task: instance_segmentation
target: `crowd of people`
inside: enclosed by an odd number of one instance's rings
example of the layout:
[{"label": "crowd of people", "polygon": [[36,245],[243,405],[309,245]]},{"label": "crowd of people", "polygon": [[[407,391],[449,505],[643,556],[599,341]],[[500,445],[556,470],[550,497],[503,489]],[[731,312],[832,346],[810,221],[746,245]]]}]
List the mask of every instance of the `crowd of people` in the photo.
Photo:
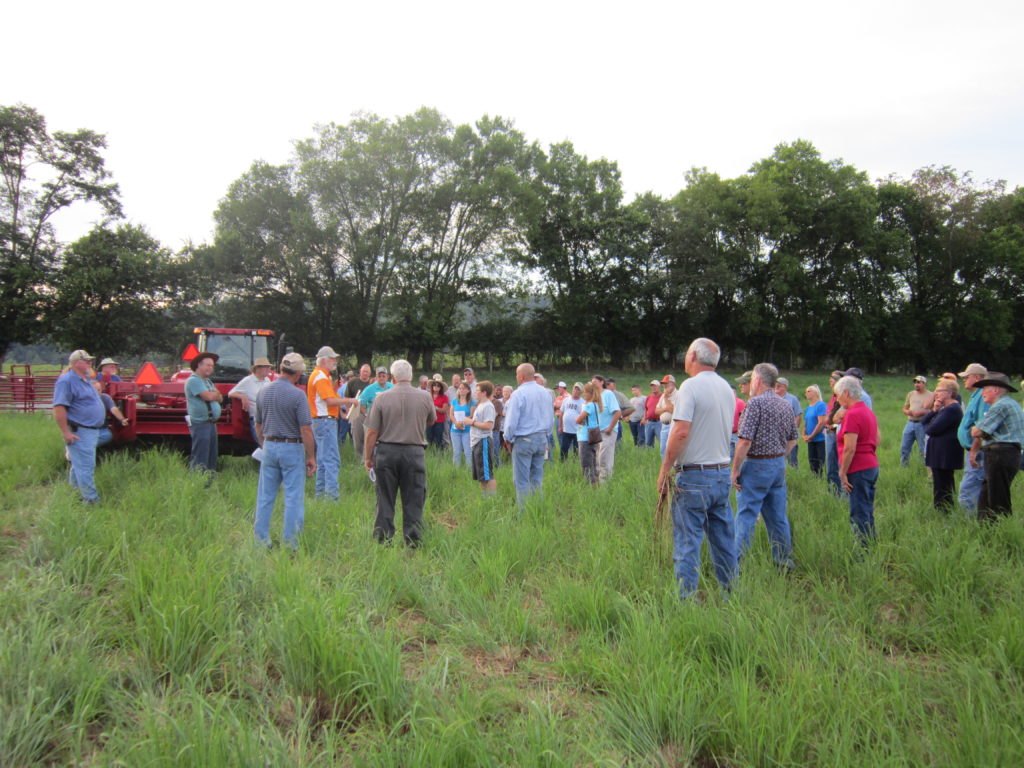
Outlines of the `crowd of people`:
[{"label": "crowd of people", "polygon": [[[260,463],[254,531],[257,542],[270,547],[270,517],[277,495],[283,491],[283,544],[297,548],[304,521],[305,475],[315,475],[314,496],[337,501],[342,447],[349,438],[376,488],[377,508],[372,535],[383,543],[394,537],[396,504],[401,498],[403,540],[413,548],[420,543],[427,486],[425,450],[450,451],[455,466],[467,465],[485,497],[496,494],[496,469],[510,463],[518,507],[542,491],[545,463],[577,457],[583,478],[590,484],[608,483],[613,477],[617,447],[628,432],[636,449],[660,448],[659,494],[671,500],[675,573],[683,597],[696,592],[701,546],[706,533],[714,571],[722,587],[728,590],[751,543],[758,517],[764,520],[773,558],[782,571],[794,568],[792,535],[787,512],[787,468],[798,467],[799,443],[805,443],[808,467],[847,502],[856,539],[866,546],[875,536],[874,502],[879,473],[877,420],[859,368],[831,372],[828,399],[817,385],[806,387],[804,407],[774,365],[762,362],[736,379],[738,391],[716,372],[721,352],[710,338],[693,341],[684,358],[685,379],[679,387],[671,374],[650,381],[646,396],[636,384],[627,398],[613,378],[595,375],[588,381],[550,387],[529,362],[517,367],[515,388],[478,380],[472,367],[452,376],[448,387],[440,374],[414,380],[410,363],[338,373],[338,353],[326,345],[318,351],[309,376],[302,355],[285,354],[275,377],[269,360],[261,357],[226,396],[247,412]],[[926,376],[915,376],[902,408],[907,420],[900,443],[900,464],[909,465],[915,444],[932,479],[934,507],[948,511],[958,504],[984,521],[1011,513],[1010,486],[1021,465],[1024,413],[1010,394],[1018,391],[1005,376],[974,362],[959,374],[945,373],[930,392]],[[63,436],[71,466],[69,478],[87,504],[99,501],[93,478],[96,450],[111,418],[125,420],[102,390],[103,381],[119,380],[117,362],[106,358],[95,373],[88,352],[76,349],[54,390],[54,417]],[[184,386],[192,448],[189,466],[212,477],[217,465],[217,430],[224,396],[210,379],[217,356],[204,351],[190,361],[192,372]],[[955,472],[965,471],[955,494]]]}]

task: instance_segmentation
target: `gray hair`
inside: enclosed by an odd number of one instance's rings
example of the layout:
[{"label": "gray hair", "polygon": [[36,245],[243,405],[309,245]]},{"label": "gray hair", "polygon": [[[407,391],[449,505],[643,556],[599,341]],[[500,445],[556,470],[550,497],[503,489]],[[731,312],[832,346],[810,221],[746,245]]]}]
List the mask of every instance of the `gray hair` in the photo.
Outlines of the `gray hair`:
[{"label": "gray hair", "polygon": [[400,359],[394,361],[390,368],[392,377],[396,382],[403,381],[411,382],[413,374],[413,370],[411,364],[406,360]]},{"label": "gray hair", "polygon": [[844,393],[853,400],[860,401],[863,396],[863,387],[859,379],[851,375],[852,376],[843,376],[835,385],[833,389],[837,396]]},{"label": "gray hair", "polygon": [[720,349],[716,343],[707,338],[701,337],[693,341],[688,348],[688,354],[691,352],[695,353],[697,362],[702,365],[705,365],[713,368],[717,367],[720,357]]},{"label": "gray hair", "polygon": [[779,377],[779,371],[775,365],[765,362],[754,365],[753,372],[753,376],[758,377],[763,385],[770,388],[774,386]]}]

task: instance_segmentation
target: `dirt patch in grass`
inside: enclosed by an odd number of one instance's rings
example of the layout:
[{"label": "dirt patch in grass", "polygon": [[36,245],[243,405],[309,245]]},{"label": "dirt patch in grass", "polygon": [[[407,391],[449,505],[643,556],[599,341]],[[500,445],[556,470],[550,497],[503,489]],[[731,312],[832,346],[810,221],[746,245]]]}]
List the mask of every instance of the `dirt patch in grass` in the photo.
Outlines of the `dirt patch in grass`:
[{"label": "dirt patch in grass", "polygon": [[433,520],[444,527],[449,531],[453,531],[460,526],[460,522],[452,515],[450,511],[445,510],[433,515]]}]

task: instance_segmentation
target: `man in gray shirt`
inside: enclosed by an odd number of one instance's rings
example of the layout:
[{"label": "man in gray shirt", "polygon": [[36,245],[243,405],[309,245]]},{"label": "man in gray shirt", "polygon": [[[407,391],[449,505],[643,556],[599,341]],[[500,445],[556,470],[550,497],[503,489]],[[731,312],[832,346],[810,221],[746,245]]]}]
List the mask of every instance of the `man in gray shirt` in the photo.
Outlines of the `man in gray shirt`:
[{"label": "man in gray shirt", "polygon": [[254,527],[256,542],[268,548],[271,544],[269,529],[272,511],[279,490],[283,485],[284,503],[282,541],[294,550],[297,546],[304,522],[304,468],[307,475],[315,475],[316,467],[311,415],[305,391],[298,387],[298,382],[305,370],[305,360],[295,352],[285,355],[280,364],[280,377],[262,389],[257,397],[255,411],[255,428],[262,452]]},{"label": "man in gray shirt", "polygon": [[668,495],[675,471],[675,492],[672,497],[673,551],[676,577],[682,598],[693,596],[697,591],[701,546],[706,529],[715,573],[723,588],[728,590],[735,575],[737,563],[733,517],[730,501],[730,468],[729,447],[736,402],[730,385],[715,372],[720,356],[719,346],[707,338],[699,338],[692,342],[685,356],[685,370],[689,377],[682,385],[676,398],[672,424],[658,481],[659,494]]},{"label": "man in gray shirt", "polygon": [[395,501],[400,490],[403,510],[403,534],[406,545],[415,548],[421,542],[423,509],[427,492],[425,461],[426,428],[435,422],[436,412],[432,399],[427,392],[411,386],[413,371],[409,361],[397,360],[390,366],[395,387],[377,395],[366,422],[366,436],[364,462],[367,470],[376,474],[377,507],[373,535],[381,543],[389,543],[394,536]]}]

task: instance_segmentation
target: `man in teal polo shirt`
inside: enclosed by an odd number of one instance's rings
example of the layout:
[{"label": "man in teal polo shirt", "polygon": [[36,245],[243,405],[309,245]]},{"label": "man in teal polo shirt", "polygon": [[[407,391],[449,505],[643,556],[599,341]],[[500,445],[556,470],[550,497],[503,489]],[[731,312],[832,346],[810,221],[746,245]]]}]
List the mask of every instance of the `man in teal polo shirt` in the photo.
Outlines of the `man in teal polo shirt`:
[{"label": "man in teal polo shirt", "polygon": [[215,362],[219,359],[219,355],[209,352],[202,352],[189,362],[193,373],[185,383],[185,390],[192,447],[189,465],[191,469],[207,472],[211,474],[216,472],[218,455],[218,441],[216,424],[221,414],[221,403],[223,396],[210,379],[213,373]]}]

